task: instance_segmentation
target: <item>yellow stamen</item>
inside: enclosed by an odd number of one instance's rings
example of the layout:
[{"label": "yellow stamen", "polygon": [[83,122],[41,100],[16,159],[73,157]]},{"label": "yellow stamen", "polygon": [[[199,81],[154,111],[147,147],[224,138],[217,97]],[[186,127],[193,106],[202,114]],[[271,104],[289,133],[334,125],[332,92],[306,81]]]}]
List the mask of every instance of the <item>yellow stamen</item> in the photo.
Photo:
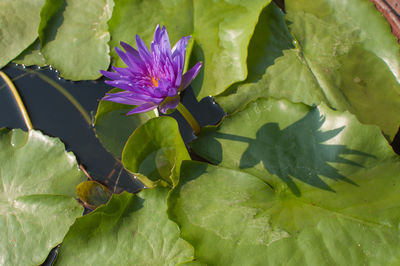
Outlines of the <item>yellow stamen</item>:
[{"label": "yellow stamen", "polygon": [[157,87],[158,87],[158,79],[157,79],[153,77],[152,77],[151,81],[154,86]]}]

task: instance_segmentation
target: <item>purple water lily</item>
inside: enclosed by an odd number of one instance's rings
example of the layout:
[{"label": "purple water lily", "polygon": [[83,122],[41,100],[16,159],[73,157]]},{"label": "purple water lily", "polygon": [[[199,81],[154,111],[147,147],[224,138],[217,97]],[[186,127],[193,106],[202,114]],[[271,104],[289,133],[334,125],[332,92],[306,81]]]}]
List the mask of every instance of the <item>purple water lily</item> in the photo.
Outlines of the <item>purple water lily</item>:
[{"label": "purple water lily", "polygon": [[168,34],[166,29],[157,25],[151,45],[151,53],[141,38],[136,34],[137,50],[123,42],[120,43],[126,52],[125,53],[116,46],[115,50],[128,67],[126,68],[111,67],[116,72],[100,71],[103,75],[113,80],[106,80],[105,83],[123,90],[122,92],[112,93],[108,93],[102,100],[138,106],[126,114],[128,115],[145,112],[159,107],[160,111],[164,113],[169,109],[176,108],[180,100],[179,93],[185,89],[197,75],[203,63],[198,62],[195,66],[182,75],[185,59],[186,46],[191,36],[187,36],[180,39],[171,50]]}]

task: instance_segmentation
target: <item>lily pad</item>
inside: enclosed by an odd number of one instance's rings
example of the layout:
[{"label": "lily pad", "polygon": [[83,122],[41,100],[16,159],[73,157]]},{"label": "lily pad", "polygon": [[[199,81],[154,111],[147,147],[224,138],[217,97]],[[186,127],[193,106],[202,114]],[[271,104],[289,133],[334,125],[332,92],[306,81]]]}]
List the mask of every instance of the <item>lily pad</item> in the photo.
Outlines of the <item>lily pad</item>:
[{"label": "lily pad", "polygon": [[[358,186],[342,182],[334,184],[335,193],[311,186],[300,198],[274,186],[270,186],[253,175],[238,170],[214,166],[192,161],[183,163],[181,180],[177,187],[173,189],[168,201],[170,217],[180,225],[183,238],[194,246],[196,258],[209,265],[397,265],[400,261],[400,237],[398,223],[400,216],[400,163],[397,157],[378,163],[375,168],[363,169],[348,175]],[[387,150],[391,147],[380,147]]]},{"label": "lily pad", "polygon": [[60,71],[60,76],[66,79],[79,80],[98,79],[101,75],[98,70],[108,68],[110,61],[108,41],[110,40],[107,23],[111,16],[113,7],[113,0],[90,0],[83,3],[77,0],[48,0],[42,10],[39,34],[42,45],[41,51],[45,58],[47,63]]},{"label": "lily pad", "polygon": [[109,203],[78,219],[66,236],[60,249],[57,265],[176,265],[193,259],[193,247],[181,238],[178,226],[168,219],[167,212],[166,197],[169,189],[164,188],[144,189],[137,195],[124,192],[120,195],[114,194]]},{"label": "lily pad", "polygon": [[[141,113],[128,116],[124,115],[134,108],[134,106],[120,104],[108,101],[100,101],[95,118],[95,123],[96,135],[99,139],[104,147],[117,158],[121,159],[123,148],[129,137],[137,127],[141,125],[150,119],[156,117],[156,114],[153,110],[145,113]],[[114,89],[109,92],[111,93],[119,91],[119,89]]]},{"label": "lily pad", "polygon": [[122,156],[122,162],[125,168],[134,173],[143,184],[147,187],[152,187],[160,184],[170,186],[175,186],[179,180],[181,160],[191,160],[179,130],[178,124],[174,118],[164,116],[162,117],[154,118],[137,128],[128,140],[124,148]]},{"label": "lily pad", "polygon": [[[247,47],[261,11],[270,1],[259,0],[249,1],[242,1],[238,0],[228,1],[224,0],[216,1],[209,0],[203,1],[170,0],[166,1],[155,0],[143,1],[115,0],[115,6],[112,18],[109,22],[110,32],[112,36],[111,47],[118,46],[121,40],[133,45],[135,34],[140,35],[149,46],[156,24],[166,25],[172,45],[183,36],[192,35],[194,42],[191,61],[192,65],[200,61],[204,62],[203,69],[193,84],[194,91],[199,99],[209,95],[216,95],[222,92],[233,83],[245,79],[247,75],[246,67]],[[114,51],[112,56],[120,67],[123,64]]]},{"label": "lily pad", "polygon": [[2,0],[0,3],[0,48],[1,53],[0,58],[0,68],[6,65],[10,61],[16,57],[35,41],[38,35],[37,31],[40,21],[40,11],[46,0],[21,0],[17,1],[11,0]]},{"label": "lily pad", "polygon": [[48,137],[37,131],[32,130],[28,133],[18,130],[0,129],[0,178],[2,185],[0,189],[0,234],[2,241],[0,245],[0,264],[7,265],[37,265],[43,262],[52,248],[61,242],[70,227],[74,222],[75,218],[82,215],[83,209],[76,200],[75,189],[76,185],[83,180],[82,174],[78,169],[75,157],[70,153],[65,152],[64,145],[57,139]]},{"label": "lily pad", "polygon": [[392,139],[397,132],[400,121],[400,117],[391,115],[400,109],[400,63],[399,48],[396,38],[391,34],[389,25],[377,10],[371,2],[361,0],[349,1],[320,0],[311,2],[294,0],[285,1],[289,28],[296,41],[296,48],[284,51],[284,55],[276,60],[273,66],[266,68],[264,76],[259,81],[240,86],[228,96],[222,97],[217,100],[227,112],[232,112],[250,100],[260,97],[267,97],[286,98],[295,102],[303,102],[309,104],[324,102],[337,110],[347,110],[356,115],[360,121],[369,124],[376,124]]},{"label": "lily pad", "polygon": [[294,104],[285,100],[260,99],[249,104],[242,110],[224,119],[220,126],[208,127],[203,129],[198,140],[193,143],[192,147],[196,153],[213,163],[226,167],[246,172],[258,177],[273,187],[284,187],[299,196],[305,188],[316,187],[329,191],[335,191],[331,186],[337,182],[343,182],[357,186],[347,175],[351,173],[357,173],[365,168],[375,167],[384,158],[390,158],[396,156],[376,126],[364,126],[352,114],[333,111],[324,105],[311,107],[303,104]]}]

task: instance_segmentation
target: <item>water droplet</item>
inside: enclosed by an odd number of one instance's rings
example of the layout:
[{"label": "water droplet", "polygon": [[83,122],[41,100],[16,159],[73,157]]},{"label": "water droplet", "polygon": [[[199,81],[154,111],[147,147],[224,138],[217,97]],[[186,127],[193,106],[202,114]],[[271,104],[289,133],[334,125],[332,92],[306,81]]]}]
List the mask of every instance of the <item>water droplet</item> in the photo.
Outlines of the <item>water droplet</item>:
[{"label": "water droplet", "polygon": [[13,129],[15,130],[12,130],[11,142],[11,146],[16,149],[21,148],[27,143],[28,139],[28,133],[25,132],[21,130]]}]

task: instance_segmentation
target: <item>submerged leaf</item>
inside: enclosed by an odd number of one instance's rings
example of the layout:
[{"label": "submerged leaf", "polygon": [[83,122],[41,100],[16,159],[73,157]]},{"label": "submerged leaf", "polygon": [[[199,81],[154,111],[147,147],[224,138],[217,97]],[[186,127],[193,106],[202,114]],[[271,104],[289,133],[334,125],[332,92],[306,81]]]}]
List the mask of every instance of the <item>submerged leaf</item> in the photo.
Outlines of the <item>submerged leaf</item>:
[{"label": "submerged leaf", "polygon": [[2,184],[0,189],[0,236],[2,240],[0,247],[0,264],[7,265],[37,265],[43,262],[52,248],[61,242],[75,218],[82,214],[83,209],[74,198],[76,185],[83,180],[82,175],[77,166],[75,157],[70,153],[66,153],[63,144],[57,139],[48,137],[37,131],[32,130],[28,133],[18,130],[0,129],[0,180]]},{"label": "submerged leaf", "polygon": [[105,186],[95,181],[85,181],[81,183],[76,187],[76,193],[81,200],[91,208],[94,209],[100,206],[101,205],[106,204],[110,198],[112,194],[112,192]]}]

